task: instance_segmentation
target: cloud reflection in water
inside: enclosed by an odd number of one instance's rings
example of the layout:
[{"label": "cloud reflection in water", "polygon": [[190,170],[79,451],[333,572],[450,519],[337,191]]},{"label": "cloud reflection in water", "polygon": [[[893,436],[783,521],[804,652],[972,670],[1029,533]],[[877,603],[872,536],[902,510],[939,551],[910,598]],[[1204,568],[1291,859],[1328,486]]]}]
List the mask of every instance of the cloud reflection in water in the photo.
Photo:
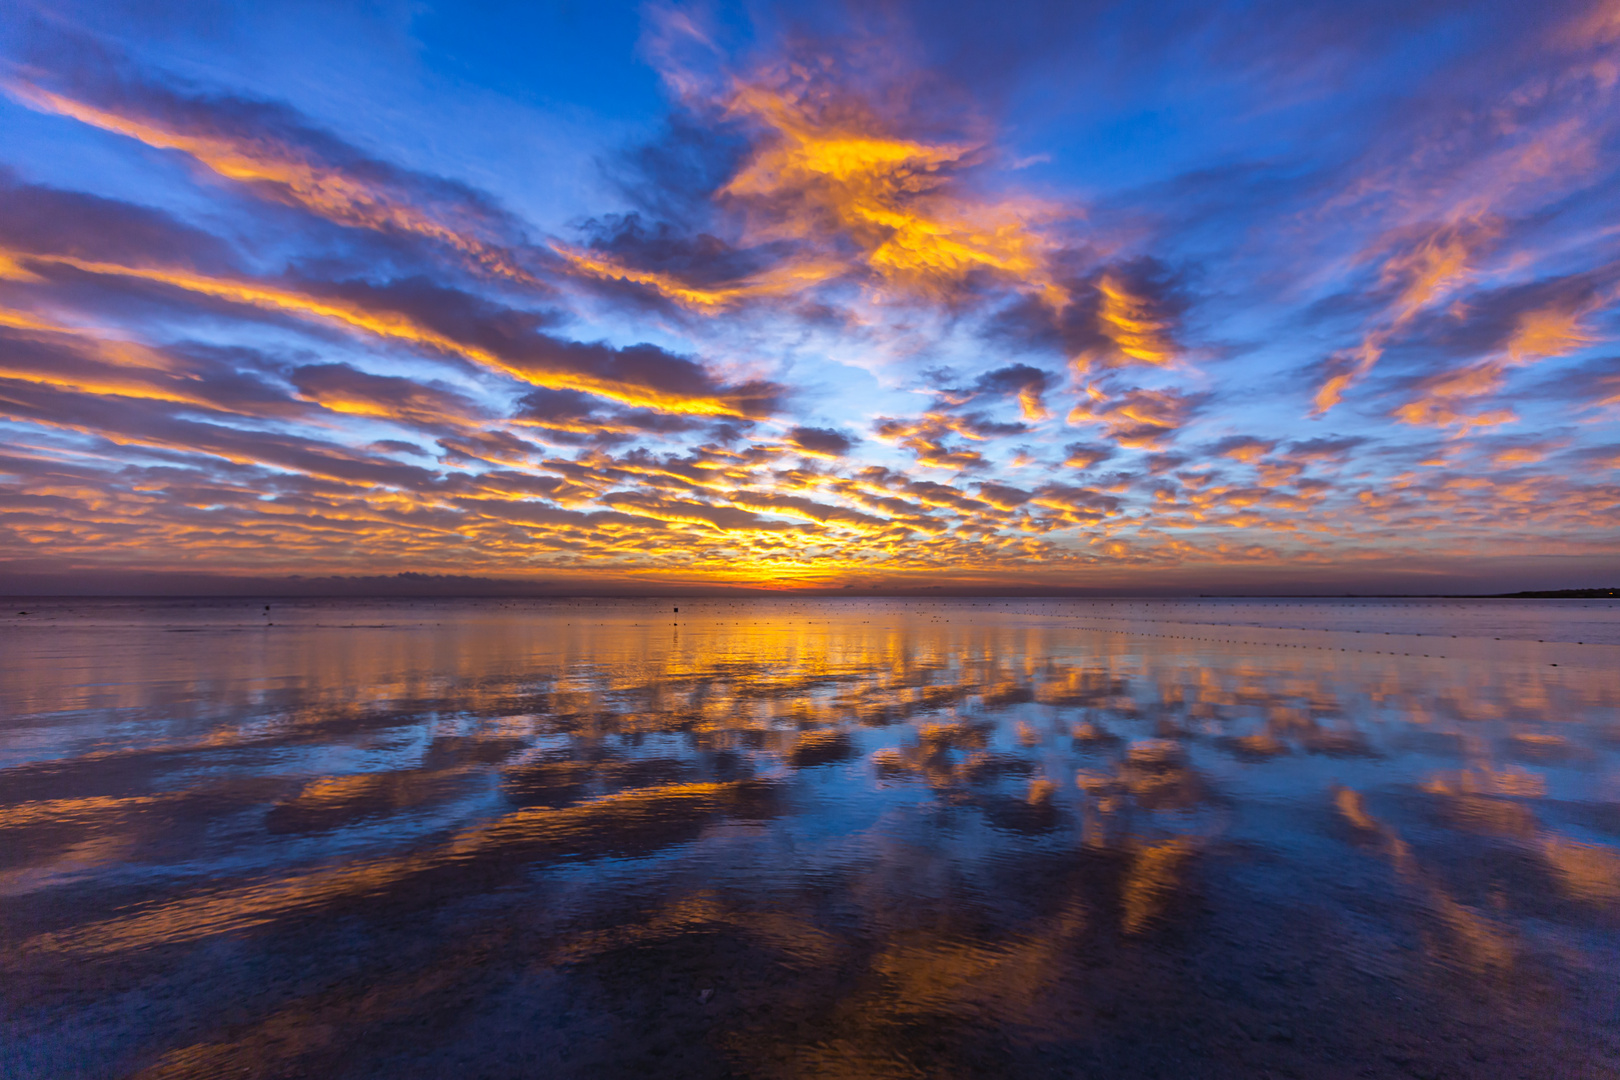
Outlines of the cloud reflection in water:
[{"label": "cloud reflection in water", "polygon": [[[248,603],[51,602],[6,629],[0,802],[5,980],[18,988],[4,1019],[21,1077],[110,1068],[117,1075],[479,1075],[916,1076],[1026,1075],[1041,1068],[1125,1076],[1364,1068],[1518,1076],[1562,1064],[1599,1070],[1617,1049],[1599,1018],[1613,1006],[1620,830],[1615,795],[1616,646],[1495,639],[1505,617],[1534,630],[1535,609],[1497,605],[847,601],[832,602],[618,602],[278,603],[274,622]],[[1560,609],[1586,641],[1613,636],[1613,606]]]}]

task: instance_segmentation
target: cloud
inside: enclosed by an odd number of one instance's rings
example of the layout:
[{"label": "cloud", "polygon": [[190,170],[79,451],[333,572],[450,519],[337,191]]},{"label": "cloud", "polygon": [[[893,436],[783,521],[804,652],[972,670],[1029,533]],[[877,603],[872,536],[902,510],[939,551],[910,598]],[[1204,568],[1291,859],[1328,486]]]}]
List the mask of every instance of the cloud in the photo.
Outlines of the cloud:
[{"label": "cloud", "polygon": [[681,523],[694,523],[722,531],[794,531],[794,527],[786,523],[773,521],[747,510],[692,500],[661,498],[638,492],[611,492],[598,500],[606,505],[618,508],[627,507],[645,516],[660,520]]},{"label": "cloud", "polygon": [[[1501,396],[1516,370],[1583,350],[1597,341],[1586,322],[1606,299],[1590,280],[1565,278],[1512,290],[1508,296],[1486,298],[1493,312],[1484,329],[1490,333],[1483,357],[1403,381],[1404,400],[1392,413],[1406,424],[1458,429],[1458,434],[1511,422],[1518,417],[1509,407],[1486,408],[1486,403]],[[1483,335],[1477,330],[1467,336],[1477,341]]]},{"label": "cloud", "polygon": [[1031,505],[1047,512],[1047,519],[1060,524],[1089,526],[1097,524],[1118,513],[1124,504],[1122,499],[1093,488],[1053,483],[1045,485],[1034,492],[1030,499]]},{"label": "cloud", "polygon": [[849,453],[859,440],[833,429],[799,426],[791,429],[788,434],[788,441],[794,448],[811,455],[834,458],[841,457]]},{"label": "cloud", "polygon": [[257,196],[306,211],[336,224],[423,240],[450,250],[475,270],[532,287],[544,287],[534,271],[550,259],[527,241],[521,222],[483,195],[457,183],[406,170],[368,156],[315,127],[285,105],[227,95],[210,97],[184,94],[153,82],[123,75],[106,61],[68,72],[61,91],[29,79],[12,79],[4,87],[19,102],[163,149],[179,152],[226,180],[238,183]]},{"label": "cloud", "polygon": [[[1174,319],[1163,300],[1154,296],[1152,289],[1143,287],[1144,282],[1133,283],[1123,274],[1105,270],[1095,281],[1097,299],[1095,316],[1098,328],[1113,346],[1114,356],[1105,355],[1105,360],[1113,364],[1137,363],[1151,365],[1164,365],[1173,361],[1179,350],[1174,338]],[[1083,367],[1090,361],[1090,353],[1083,353],[1075,361]]]},{"label": "cloud", "polygon": [[1116,452],[1115,448],[1104,444],[1077,442],[1068,444],[1064,448],[1065,458],[1063,465],[1082,470],[1088,469],[1114,456]]},{"label": "cloud", "polygon": [[[804,497],[772,493],[737,491],[729,493],[728,498],[736,506],[765,513],[783,514],[823,524],[855,527],[860,531],[882,530],[892,524],[889,520],[843,507],[819,502]],[[903,525],[899,531],[905,531]]]},{"label": "cloud", "polygon": [[[777,406],[783,388],[761,379],[728,385],[700,363],[646,343],[623,347],[561,339],[541,329],[552,319],[546,314],[516,309],[420,278],[375,284],[367,281],[329,281],[298,275],[264,278],[228,271],[201,271],[190,266],[158,263],[148,256],[119,261],[99,240],[89,257],[63,252],[61,242],[20,246],[0,252],[34,278],[68,284],[83,279],[108,286],[155,288],[175,300],[231,305],[378,338],[435,355],[448,354],[537,386],[593,393],[632,406],[690,415],[742,418],[767,417]],[[148,214],[142,223],[152,232],[160,218]],[[185,229],[172,227],[168,236],[187,237]]]},{"label": "cloud", "polygon": [[[900,303],[955,303],[983,289],[1028,293],[1057,308],[1068,299],[1053,275],[1052,256],[1060,245],[1053,234],[1074,211],[1030,197],[982,195],[972,183],[990,159],[982,140],[965,131],[949,139],[916,132],[903,74],[892,71],[869,86],[845,62],[849,54],[815,53],[742,71],[713,71],[713,52],[677,46],[702,39],[689,21],[664,15],[657,50],[667,80],[680,91],[682,115],[670,130],[671,144],[645,150],[634,163],[651,178],[631,187],[653,207],[688,217],[701,213],[709,227],[700,233],[666,221],[647,225],[637,214],[605,219],[592,245],[559,249],[576,273],[608,283],[631,286],[695,310],[715,310],[755,301],[792,301],[844,285],[858,285],[871,298]],[[685,194],[672,205],[666,194],[671,185]]]},{"label": "cloud", "polygon": [[995,337],[1055,351],[1081,374],[1141,366],[1167,368],[1178,363],[1185,352],[1182,322],[1190,304],[1185,285],[1161,260],[1148,256],[1096,264],[1096,256],[1082,249],[1065,250],[1062,262],[1084,266],[1085,273],[1063,275],[1060,282],[1065,301],[1060,307],[1028,299],[1009,305],[997,315],[994,326]]},{"label": "cloud", "polygon": [[1266,440],[1251,436],[1237,435],[1222,439],[1210,447],[1210,452],[1216,455],[1226,457],[1247,464],[1252,463],[1274,450],[1277,444],[1276,440]]},{"label": "cloud", "polygon": [[1343,462],[1351,452],[1368,441],[1364,437],[1352,436],[1344,437],[1321,437],[1291,442],[1286,447],[1286,455],[1294,460]]},{"label": "cloud", "polygon": [[430,486],[431,474],[417,467],[404,465],[328,441],[237,427],[226,423],[191,420],[174,415],[168,402],[119,400],[96,393],[83,393],[44,386],[12,384],[0,400],[0,415],[73,431],[92,432],[116,445],[147,446],[187,453],[200,453],[239,463],[260,463],[346,484],[386,484],[408,489]]},{"label": "cloud", "polygon": [[513,417],[515,423],[538,430],[539,435],[548,441],[566,445],[611,444],[627,442],[643,435],[667,435],[701,430],[705,425],[701,418],[671,414],[649,409],[625,409],[612,407],[602,399],[579,391],[542,389],[529,392],[518,401]]},{"label": "cloud", "polygon": [[479,409],[470,399],[445,387],[426,385],[410,379],[366,373],[345,364],[332,363],[300,366],[288,372],[288,379],[302,397],[334,412],[390,419],[429,429],[459,426],[476,420]]},{"label": "cloud", "polygon": [[1114,396],[1093,385],[1086,397],[1070,411],[1068,419],[1069,424],[1093,424],[1103,426],[1106,436],[1123,447],[1135,449],[1159,449],[1179,431],[1202,405],[1205,398],[1171,389],[1163,390],[1130,388]]},{"label": "cloud", "polygon": [[111,199],[27,183],[10,170],[0,166],[0,245],[12,260],[27,255],[71,258],[133,266],[174,266],[190,268],[221,268],[231,264],[231,248],[224,240],[186,224],[164,212]]},{"label": "cloud", "polygon": [[974,386],[977,393],[1007,396],[1016,394],[1024,420],[1035,422],[1047,419],[1049,415],[1044,402],[1044,396],[1052,380],[1050,375],[1043,370],[1026,364],[1015,364],[988,372],[978,378]]},{"label": "cloud", "polygon": [[[1535,265],[1543,254],[1537,234],[1606,168],[1598,148],[1614,131],[1612,60],[1593,63],[1588,40],[1577,44],[1566,26],[1543,26],[1507,44],[1483,70],[1467,71],[1467,80],[1481,79],[1475,99],[1439,95],[1413,118],[1406,153],[1353,180],[1340,197],[1329,201],[1318,213],[1378,212],[1384,220],[1351,258],[1351,266],[1376,267],[1372,280],[1362,288],[1377,310],[1356,344],[1333,351],[1318,369],[1312,413],[1325,414],[1425,317],[1471,302],[1465,294],[1474,286]],[[1450,415],[1444,406],[1417,408],[1413,414]],[[1566,22],[1569,11],[1548,9],[1551,21]]]},{"label": "cloud", "polygon": [[919,463],[929,467],[957,470],[983,468],[987,461],[980,452],[950,445],[948,439],[954,435],[974,442],[1027,433],[1026,424],[998,422],[979,414],[959,414],[937,409],[917,417],[904,419],[881,418],[874,432],[879,439],[896,443],[914,452]]},{"label": "cloud", "polygon": [[1051,213],[1037,204],[973,199],[957,190],[956,176],[970,166],[977,149],[972,143],[926,141],[886,133],[889,124],[862,99],[837,93],[837,82],[812,68],[784,67],[742,82],[724,103],[727,113],[755,129],[757,141],[748,160],[718,193],[740,207],[753,238],[804,241],[827,235],[841,241],[881,284],[926,295],[945,295],[981,272],[1029,287],[1057,302],[1060,297],[1045,271],[1045,241],[1030,223]]}]

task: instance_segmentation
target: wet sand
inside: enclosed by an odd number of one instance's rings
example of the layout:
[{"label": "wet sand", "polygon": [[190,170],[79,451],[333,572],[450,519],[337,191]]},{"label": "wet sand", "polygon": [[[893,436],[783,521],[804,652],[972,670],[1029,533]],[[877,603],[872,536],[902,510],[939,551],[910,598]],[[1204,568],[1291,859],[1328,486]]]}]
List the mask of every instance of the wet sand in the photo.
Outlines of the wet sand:
[{"label": "wet sand", "polygon": [[994,1077],[1613,1077],[1620,1071],[1620,605],[1604,601],[849,601],[653,601],[286,602],[13,601],[0,626],[0,1072],[9,1077]]}]

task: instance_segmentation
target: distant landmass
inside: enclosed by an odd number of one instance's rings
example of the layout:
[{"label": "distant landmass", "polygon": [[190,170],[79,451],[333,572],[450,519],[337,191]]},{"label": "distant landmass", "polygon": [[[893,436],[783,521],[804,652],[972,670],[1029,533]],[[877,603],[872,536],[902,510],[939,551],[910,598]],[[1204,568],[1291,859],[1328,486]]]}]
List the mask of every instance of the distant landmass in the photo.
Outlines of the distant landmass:
[{"label": "distant landmass", "polygon": [[907,580],[808,585],[786,580],[757,584],[691,581],[650,582],[627,574],[508,578],[409,571],[390,574],[258,576],[162,571],[81,570],[62,572],[0,561],[0,597],[202,597],[454,599],[680,598],[803,598],[858,597],[991,599],[1172,600],[1200,598],[1270,600],[1377,599],[1620,599],[1620,587],[1529,590],[1507,593],[1463,592],[1502,581],[1456,580],[1432,584],[1453,591],[1409,592],[1385,582],[1341,593],[1322,582],[1195,593],[1186,584],[1166,582],[1158,586],[1129,589],[1105,586],[967,582],[920,584]]}]

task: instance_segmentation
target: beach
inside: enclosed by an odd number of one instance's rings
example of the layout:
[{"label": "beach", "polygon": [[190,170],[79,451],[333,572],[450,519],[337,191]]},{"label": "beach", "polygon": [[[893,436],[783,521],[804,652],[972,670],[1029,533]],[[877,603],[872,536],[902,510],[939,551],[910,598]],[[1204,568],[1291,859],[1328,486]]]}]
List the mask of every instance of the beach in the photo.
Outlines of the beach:
[{"label": "beach", "polygon": [[688,598],[527,600],[9,600],[0,634],[0,1033],[8,1076],[973,1077],[1009,1076],[1600,1077],[1620,1071],[1620,603],[1605,600]]}]

